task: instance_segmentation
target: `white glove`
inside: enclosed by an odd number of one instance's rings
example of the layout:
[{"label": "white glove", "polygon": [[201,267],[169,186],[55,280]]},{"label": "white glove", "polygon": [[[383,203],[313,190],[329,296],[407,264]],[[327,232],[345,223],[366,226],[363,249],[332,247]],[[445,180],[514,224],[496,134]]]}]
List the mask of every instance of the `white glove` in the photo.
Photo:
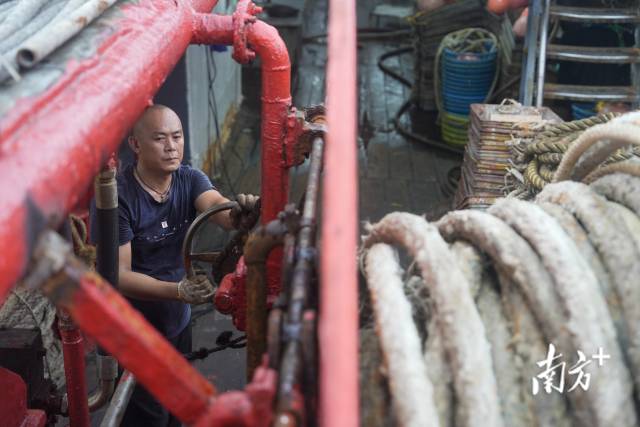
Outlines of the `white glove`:
[{"label": "white glove", "polygon": [[231,210],[230,215],[233,227],[237,229],[241,227],[245,229],[251,228],[255,223],[259,215],[259,210],[257,209],[260,199],[258,196],[249,194],[237,194],[237,201],[238,205]]},{"label": "white glove", "polygon": [[178,292],[178,299],[183,302],[190,304],[203,304],[211,301],[215,293],[215,289],[205,274],[200,274],[193,277],[184,277],[178,284],[177,290]]}]

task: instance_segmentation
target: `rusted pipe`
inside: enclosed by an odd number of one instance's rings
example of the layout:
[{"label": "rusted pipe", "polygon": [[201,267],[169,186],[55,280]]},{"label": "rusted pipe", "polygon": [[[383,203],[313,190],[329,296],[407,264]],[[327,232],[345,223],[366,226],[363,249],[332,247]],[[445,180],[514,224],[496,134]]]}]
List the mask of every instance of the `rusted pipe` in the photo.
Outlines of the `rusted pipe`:
[{"label": "rusted pipe", "polygon": [[117,377],[118,364],[115,358],[111,356],[98,354],[97,357],[98,379],[98,386],[95,392],[90,395],[88,399],[88,403],[89,411],[93,412],[103,407],[109,400],[114,391]]},{"label": "rusted pipe", "polygon": [[63,347],[63,354],[67,396],[69,420],[71,427],[90,427],[85,371],[85,359],[84,346],[81,332],[75,324],[66,310],[60,309],[58,312],[58,327]]},{"label": "rusted pipe", "polygon": [[[140,383],[165,407],[184,423],[193,424],[205,413],[215,393],[214,387],[191,366],[160,333],[109,284],[90,270],[73,255],[71,246],[54,232],[48,231],[41,236],[34,252],[34,268],[25,281],[28,286],[41,287],[44,293],[58,305],[66,310],[77,325],[120,362],[124,368],[132,372]],[[87,405],[86,388],[80,404]],[[72,402],[79,401],[70,396]]]},{"label": "rusted pipe", "polygon": [[359,404],[358,379],[358,306],[357,255],[358,209],[357,138],[357,71],[356,32],[357,24],[355,0],[329,0],[328,61],[326,84],[328,133],[326,141],[325,170],[323,198],[322,255],[320,262],[320,311],[318,332],[320,353],[320,425],[324,427],[359,426],[358,408]]},{"label": "rusted pipe", "polygon": [[316,256],[314,247],[316,226],[317,208],[317,202],[319,197],[320,177],[322,167],[324,142],[322,138],[316,138],[313,142],[304,204],[297,244],[296,263],[293,272],[288,303],[287,321],[291,323],[298,323],[302,321],[302,315],[309,297],[308,291],[312,268],[315,263]]},{"label": "rusted pipe", "polygon": [[100,427],[119,427],[136,384],[135,377],[128,371],[124,371],[121,377],[117,387],[114,393],[109,406],[101,422]]},{"label": "rusted pipe", "polygon": [[323,160],[324,139],[316,137],[313,142],[311,156],[308,179],[305,195],[305,200],[298,237],[296,253],[296,264],[293,271],[291,283],[288,292],[288,304],[284,327],[286,344],[282,361],[280,365],[280,371],[278,401],[277,407],[278,413],[288,412],[295,412],[294,396],[292,396],[296,385],[300,383],[301,361],[301,348],[300,344],[304,311],[308,303],[310,283],[312,276],[312,271],[316,257],[314,245],[315,237],[317,210],[317,203],[319,195],[320,177]]},{"label": "rusted pipe", "polygon": [[288,230],[280,220],[270,222],[267,226],[262,226],[249,236],[244,247],[244,260],[247,267],[246,296],[247,308],[246,319],[247,349],[247,378],[250,382],[256,368],[260,366],[262,358],[266,350],[267,324],[267,297],[266,262],[269,255],[274,248],[282,245],[284,236]]}]

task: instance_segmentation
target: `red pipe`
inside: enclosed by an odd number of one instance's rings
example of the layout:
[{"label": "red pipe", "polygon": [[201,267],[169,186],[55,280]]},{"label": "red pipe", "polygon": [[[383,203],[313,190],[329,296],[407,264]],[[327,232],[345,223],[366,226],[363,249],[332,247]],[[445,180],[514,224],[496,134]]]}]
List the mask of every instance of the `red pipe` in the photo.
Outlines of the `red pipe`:
[{"label": "red pipe", "polygon": [[[65,274],[47,285],[49,294],[59,306],[63,307],[86,334],[94,339],[121,363],[123,367],[133,373],[137,381],[142,384],[164,406],[184,423],[193,424],[204,414],[215,393],[214,386],[205,379],[125,299],[97,274],[85,271],[86,267],[65,267]],[[69,396],[71,402],[82,400],[86,406],[87,400],[86,394],[80,399]],[[65,370],[67,367],[67,356],[65,352]],[[72,277],[73,285],[67,278]]]},{"label": "red pipe", "polygon": [[[229,44],[233,42],[233,23],[230,16],[194,15],[191,3],[197,12],[210,11],[217,2],[212,0],[172,1],[143,0],[121,6],[119,16],[109,23],[118,30],[100,44],[98,54],[88,59],[70,61],[63,76],[42,95],[20,100],[9,114],[0,119],[0,198],[4,201],[0,213],[0,301],[4,301],[8,291],[24,272],[36,237],[48,226],[57,226],[88,189],[93,178],[150,101],[190,43]],[[286,202],[288,190],[288,177],[283,162],[282,149],[287,111],[290,104],[290,67],[286,48],[275,29],[261,22],[248,24],[247,37],[250,46],[261,55],[263,63],[262,188],[262,221],[267,222],[275,218]]]},{"label": "red pipe", "polygon": [[68,403],[68,411],[70,423],[70,427],[89,427],[90,423],[88,401],[88,397],[85,372],[85,356],[83,340],[81,332],[71,319],[66,311],[60,309],[58,312],[59,319],[58,326],[63,347],[63,354],[65,375]]},{"label": "red pipe", "polygon": [[[262,113],[261,146],[262,153],[261,221],[263,225],[275,219],[278,213],[283,210],[288,198],[288,175],[283,156],[283,146],[286,119],[291,103],[290,72],[291,68],[287,48],[275,28],[260,21],[248,24],[246,30],[248,45],[260,56],[262,63]],[[221,39],[226,44],[233,44],[234,23],[231,16],[199,14],[195,18],[193,43],[206,44],[220,43]]]},{"label": "red pipe", "polygon": [[357,254],[358,191],[357,158],[357,104],[356,4],[355,0],[330,0],[329,7],[328,50],[328,67],[326,83],[327,101],[327,121],[328,131],[325,150],[321,268],[319,335],[320,361],[320,425],[325,427],[354,426],[359,426],[358,409],[359,405],[358,384],[358,295],[356,262]]}]

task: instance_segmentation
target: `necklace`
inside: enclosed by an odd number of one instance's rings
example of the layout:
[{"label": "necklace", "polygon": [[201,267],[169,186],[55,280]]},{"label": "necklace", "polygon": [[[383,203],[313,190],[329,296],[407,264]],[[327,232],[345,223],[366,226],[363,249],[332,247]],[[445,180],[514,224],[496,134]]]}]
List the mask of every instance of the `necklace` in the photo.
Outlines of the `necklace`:
[{"label": "necklace", "polygon": [[145,182],[142,178],[138,171],[137,166],[135,167],[134,168],[134,173],[136,177],[140,182],[142,185],[158,195],[160,198],[160,202],[165,202],[168,198],[172,183],[172,176],[169,185],[165,191],[161,192],[157,190],[153,187]]}]

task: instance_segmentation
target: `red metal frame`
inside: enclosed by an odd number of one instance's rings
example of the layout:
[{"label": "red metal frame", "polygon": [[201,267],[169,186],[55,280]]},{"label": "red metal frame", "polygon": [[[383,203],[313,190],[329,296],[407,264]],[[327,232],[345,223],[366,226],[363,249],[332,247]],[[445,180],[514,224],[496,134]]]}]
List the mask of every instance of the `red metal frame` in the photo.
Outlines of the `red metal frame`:
[{"label": "red metal frame", "polygon": [[27,388],[25,383],[20,376],[7,369],[0,367],[0,383],[2,386],[0,389],[0,419],[4,427],[44,427],[47,420],[46,414],[40,410],[29,410],[27,407]]},{"label": "red metal frame", "polygon": [[328,65],[326,82],[328,131],[325,152],[322,238],[320,276],[321,280],[320,293],[319,341],[320,353],[320,424],[327,427],[347,426],[354,427],[359,425],[358,416],[359,397],[358,392],[358,295],[356,257],[357,249],[358,192],[357,159],[357,97],[356,0],[329,0]]}]

